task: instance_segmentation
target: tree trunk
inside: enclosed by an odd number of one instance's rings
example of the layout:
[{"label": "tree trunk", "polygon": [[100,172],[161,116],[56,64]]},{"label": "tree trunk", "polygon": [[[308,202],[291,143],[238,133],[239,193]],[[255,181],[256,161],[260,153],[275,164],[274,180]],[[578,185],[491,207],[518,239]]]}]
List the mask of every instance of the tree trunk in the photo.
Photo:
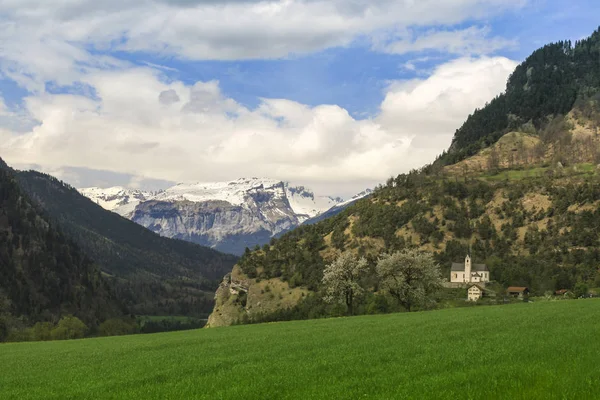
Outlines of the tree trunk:
[{"label": "tree trunk", "polygon": [[351,289],[350,289],[346,296],[346,302],[349,314],[349,315],[353,315],[353,293]]}]

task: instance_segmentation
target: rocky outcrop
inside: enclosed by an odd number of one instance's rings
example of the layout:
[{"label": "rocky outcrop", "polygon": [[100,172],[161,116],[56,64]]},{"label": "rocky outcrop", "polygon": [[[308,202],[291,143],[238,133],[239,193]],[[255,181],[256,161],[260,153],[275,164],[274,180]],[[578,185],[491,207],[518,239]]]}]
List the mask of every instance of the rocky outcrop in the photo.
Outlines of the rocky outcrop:
[{"label": "rocky outcrop", "polygon": [[277,278],[265,280],[250,279],[244,274],[239,267],[235,266],[232,271],[224,277],[215,294],[215,305],[206,325],[207,328],[233,325],[237,323],[245,323],[251,320],[258,314],[268,314],[283,309],[293,307],[309,293],[308,289],[300,287],[290,288],[289,284]]}]

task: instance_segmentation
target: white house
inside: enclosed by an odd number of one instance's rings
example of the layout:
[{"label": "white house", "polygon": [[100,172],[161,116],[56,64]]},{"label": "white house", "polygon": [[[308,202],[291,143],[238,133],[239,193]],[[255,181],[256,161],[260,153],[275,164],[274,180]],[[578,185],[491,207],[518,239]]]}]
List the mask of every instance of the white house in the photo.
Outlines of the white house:
[{"label": "white house", "polygon": [[468,300],[471,301],[476,301],[480,299],[483,296],[484,290],[483,288],[476,284],[474,284],[468,287]]},{"label": "white house", "polygon": [[452,263],[450,282],[455,283],[480,283],[489,282],[490,280],[489,270],[485,264],[471,264],[471,259],[468,254],[465,259],[464,265],[460,263]]}]

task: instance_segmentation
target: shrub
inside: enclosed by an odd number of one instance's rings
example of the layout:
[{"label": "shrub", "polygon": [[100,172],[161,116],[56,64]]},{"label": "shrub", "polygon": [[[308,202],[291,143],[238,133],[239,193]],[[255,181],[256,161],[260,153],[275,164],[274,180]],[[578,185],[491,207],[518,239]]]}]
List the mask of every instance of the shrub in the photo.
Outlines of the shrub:
[{"label": "shrub", "polygon": [[113,318],[105,321],[98,326],[98,332],[100,336],[111,336],[126,335],[134,333],[136,330],[136,325],[134,321],[117,318]]},{"label": "shrub", "polygon": [[52,339],[56,340],[73,339],[82,338],[87,334],[88,328],[79,318],[69,315],[62,318],[57,325],[52,331],[51,335]]},{"label": "shrub", "polygon": [[31,329],[31,340],[38,341],[45,341],[52,340],[52,330],[54,329],[54,325],[49,322],[37,322]]}]

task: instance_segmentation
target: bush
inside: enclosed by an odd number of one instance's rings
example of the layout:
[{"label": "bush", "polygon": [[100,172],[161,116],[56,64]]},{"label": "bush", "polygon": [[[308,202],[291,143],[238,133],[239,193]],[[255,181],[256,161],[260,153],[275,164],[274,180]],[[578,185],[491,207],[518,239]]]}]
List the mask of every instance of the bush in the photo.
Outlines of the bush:
[{"label": "bush", "polygon": [[136,332],[137,327],[135,322],[130,320],[126,320],[119,318],[114,318],[105,321],[99,325],[98,332],[100,336],[115,336],[132,334]]},{"label": "bush", "polygon": [[72,339],[82,338],[87,334],[88,328],[79,318],[69,315],[62,318],[57,325],[52,331],[51,335],[53,340],[57,340]]},{"label": "bush", "polygon": [[45,341],[52,340],[52,332],[54,328],[53,324],[49,322],[37,322],[31,329],[31,340],[36,341]]}]

